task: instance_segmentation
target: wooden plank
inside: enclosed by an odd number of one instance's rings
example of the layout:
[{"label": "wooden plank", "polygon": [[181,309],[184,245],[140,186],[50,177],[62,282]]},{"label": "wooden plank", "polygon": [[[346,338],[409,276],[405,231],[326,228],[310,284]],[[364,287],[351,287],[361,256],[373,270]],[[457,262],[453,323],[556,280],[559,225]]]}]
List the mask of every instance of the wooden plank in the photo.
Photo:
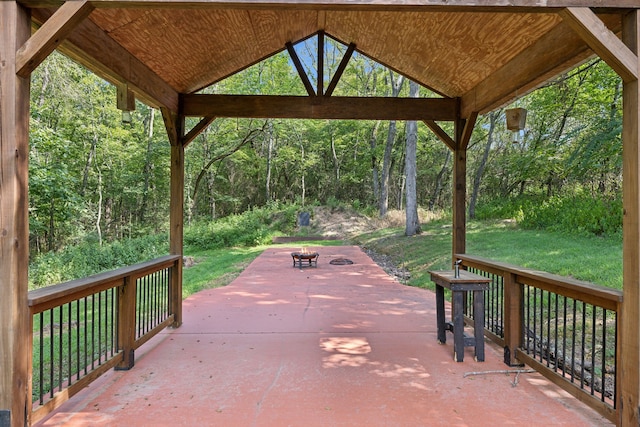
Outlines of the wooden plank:
[{"label": "wooden plank", "polygon": [[424,122],[435,135],[443,142],[453,151],[455,150],[455,142],[437,123],[433,120],[425,120]]},{"label": "wooden plank", "polygon": [[121,84],[117,86],[117,108],[122,111],[135,111],[135,96],[131,90],[130,91],[127,84]]},{"label": "wooden plank", "polygon": [[28,261],[29,257],[28,198],[29,116],[30,80],[16,75],[16,51],[30,38],[31,26],[28,11],[14,1],[2,1],[0,7],[0,240],[0,357],[2,361],[0,369],[0,410],[7,411],[12,427],[27,425],[30,404],[27,400],[32,356],[29,346],[30,322],[27,306],[28,290]]},{"label": "wooden plank", "polygon": [[638,56],[631,51],[615,34],[608,29],[597,15],[588,8],[578,8],[572,7],[564,10],[561,14],[564,20],[586,41],[593,51],[597,54],[617,73],[621,76],[624,81],[630,81],[637,80],[639,72],[638,67]]},{"label": "wooden plank", "polygon": [[127,370],[133,368],[135,361],[134,350],[136,330],[136,291],[137,285],[136,280],[130,277],[126,277],[122,286],[119,286],[117,304],[118,302],[117,336],[118,340],[117,345],[117,349],[122,352],[122,359],[116,366],[116,370]]},{"label": "wooden plank", "polygon": [[180,256],[180,261],[176,263],[172,271],[171,277],[170,306],[170,312],[174,317],[173,327],[179,327],[182,323],[182,274],[184,207],[184,146],[181,144],[171,144],[171,151],[170,178],[170,223],[169,238],[170,254]]},{"label": "wooden plank", "polygon": [[77,24],[84,20],[94,9],[93,5],[86,1],[70,1],[63,4],[25,43],[17,52],[17,74],[22,77],[28,77],[35,68],[61,43]]},{"label": "wooden plank", "polygon": [[168,108],[160,108],[168,138],[171,146],[178,145],[183,135],[179,135],[179,118],[177,114],[173,111]]},{"label": "wooden plank", "polygon": [[67,388],[55,394],[53,398],[43,405],[34,410],[31,416],[31,423],[34,424],[38,422],[71,398],[73,396],[84,389],[96,379],[119,363],[122,358],[122,353],[115,353],[112,358],[104,362],[94,370],[90,372],[79,380]]},{"label": "wooden plank", "polygon": [[314,91],[313,87],[306,72],[303,67],[301,62],[291,42],[286,43],[286,48],[294,65],[305,88],[309,96],[312,97],[316,95]]},{"label": "wooden plank", "polygon": [[452,242],[452,262],[456,261],[455,254],[462,254],[466,253],[466,182],[467,160],[467,152],[466,148],[461,148],[460,143],[465,124],[464,120],[458,119],[455,123],[455,149],[453,153],[454,160],[453,177],[453,219]]},{"label": "wooden plank", "polygon": [[317,86],[316,93],[319,97],[324,95],[324,45],[325,39],[323,31],[319,31],[318,34],[317,45],[318,43],[317,62]]},{"label": "wooden plank", "polygon": [[[566,22],[562,22],[539,39],[530,47],[516,56],[501,68],[497,70],[462,97],[461,104],[461,114],[464,118],[474,111],[483,114],[507,103],[519,96],[523,96],[559,74],[572,68],[593,55],[592,51],[585,46],[584,42]],[[618,30],[616,16],[607,16],[602,18],[614,32]]]},{"label": "wooden plank", "polygon": [[544,364],[522,351],[518,349],[516,357],[540,373],[550,381],[566,391],[577,399],[593,409],[613,423],[616,421],[616,411],[601,401],[599,397],[593,396],[584,389],[579,388],[579,383],[576,385]]},{"label": "wooden plank", "polygon": [[[430,11],[480,11],[485,12],[498,10],[521,13],[528,12],[546,12],[561,8],[572,7],[596,7],[604,9],[619,10],[623,8],[638,8],[637,0],[598,0],[596,5],[594,0],[477,0],[473,1],[463,0],[406,0],[399,2],[392,0],[326,0],[322,1],[278,0],[175,0],[92,0],[96,7],[107,8],[143,8],[147,7],[162,8],[239,8],[262,9],[278,9],[289,8],[319,10],[408,10],[426,9]],[[49,7],[61,5],[64,0],[20,0],[28,7]]]},{"label": "wooden plank", "polygon": [[472,111],[468,116],[465,123],[460,140],[460,147],[466,150],[470,141],[475,125],[478,115],[478,111]]},{"label": "wooden plank", "polygon": [[334,75],[329,84],[325,93],[327,97],[331,96],[336,87],[348,64],[356,48],[355,43],[350,43]]},{"label": "wooden plank", "polygon": [[[145,65],[112,39],[99,27],[89,20],[84,20],[74,28],[60,45],[59,50],[101,77],[114,84],[127,83],[141,101],[156,107],[165,107],[172,111],[178,111],[178,93]],[[36,23],[43,24],[52,14],[51,10],[41,9],[34,9],[31,14]]]},{"label": "wooden plank", "polygon": [[203,116],[214,115],[218,117],[273,118],[343,119],[364,120],[430,120],[453,121],[457,117],[458,100],[449,98],[378,98],[348,97],[313,97],[250,95],[223,95],[189,94],[182,97],[182,113],[186,116]]},{"label": "wooden plank", "polygon": [[182,144],[185,148],[202,132],[215,120],[216,116],[210,115],[205,117],[185,135],[182,139]]},{"label": "wooden plank", "polygon": [[[623,170],[623,286],[624,297],[619,332],[618,366],[620,370],[619,399],[617,407],[621,409],[621,418],[617,421],[620,426],[637,426],[640,420],[638,409],[640,405],[640,201],[640,88],[637,80],[623,83],[623,128],[622,132]],[[640,12],[634,11],[626,15],[623,21],[623,29],[622,34],[625,45],[637,56],[640,52]]]}]

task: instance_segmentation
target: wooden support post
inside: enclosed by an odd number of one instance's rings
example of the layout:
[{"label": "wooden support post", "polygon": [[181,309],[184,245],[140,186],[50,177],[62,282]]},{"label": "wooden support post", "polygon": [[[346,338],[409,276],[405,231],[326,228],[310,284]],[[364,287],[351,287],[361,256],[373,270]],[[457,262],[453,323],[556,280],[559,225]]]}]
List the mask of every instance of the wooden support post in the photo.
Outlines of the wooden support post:
[{"label": "wooden support post", "polygon": [[136,279],[130,276],[124,278],[124,284],[118,288],[118,350],[123,351],[123,360],[114,368],[117,370],[129,370],[134,366],[135,360],[135,354],[134,350],[135,346],[136,322]]},{"label": "wooden support post", "polygon": [[467,153],[466,146],[461,145],[461,140],[465,123],[465,120],[458,120],[455,125],[455,142],[456,144],[454,152],[453,187],[453,230],[452,253],[452,262],[455,262],[455,254],[462,254],[466,253],[466,163]]},{"label": "wooden support post", "polygon": [[[171,144],[170,211],[170,254],[183,256],[184,192],[184,144],[181,142],[184,138],[184,117],[178,117],[177,122],[175,127],[177,131],[177,141]],[[182,323],[182,257],[171,270],[171,312],[174,316],[174,320],[173,327],[179,327]]]},{"label": "wooden support post", "polygon": [[515,282],[515,275],[512,273],[505,273],[503,287],[504,285],[504,338],[505,342],[504,351],[504,361],[507,365],[512,366],[521,365],[516,356],[516,349],[521,347],[523,340],[523,286]]},{"label": "wooden support post", "polygon": [[17,77],[16,56],[18,50],[30,36],[30,13],[15,1],[0,1],[0,8],[0,300],[0,425],[5,426],[28,426],[31,406],[30,383],[31,350],[29,346],[30,324],[28,302],[28,163],[29,147],[28,143],[29,117],[30,77]]},{"label": "wooden support post", "polygon": [[[618,406],[620,413],[619,426],[638,426],[640,421],[639,411],[640,401],[640,148],[640,134],[639,130],[640,116],[640,89],[637,79],[633,81],[625,81],[623,87],[623,129],[622,133],[623,149],[623,206],[624,210],[623,223],[623,300],[618,343],[618,366],[620,371],[617,375],[619,379]],[[623,41],[636,56],[640,50],[640,12],[636,9],[623,17]],[[637,62],[635,67],[640,67]]]}]

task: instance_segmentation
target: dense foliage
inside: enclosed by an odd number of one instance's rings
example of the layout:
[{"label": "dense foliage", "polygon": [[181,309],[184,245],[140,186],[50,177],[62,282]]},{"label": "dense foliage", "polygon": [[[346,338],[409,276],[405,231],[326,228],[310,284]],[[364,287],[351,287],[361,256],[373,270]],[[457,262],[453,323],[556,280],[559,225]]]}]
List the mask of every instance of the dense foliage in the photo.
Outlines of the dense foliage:
[{"label": "dense foliage", "polygon": [[[32,258],[72,246],[106,247],[108,243],[163,233],[167,231],[169,192],[169,147],[160,113],[139,103],[130,124],[123,123],[113,87],[60,55],[54,53],[33,73],[30,168],[30,230]],[[269,234],[264,227],[276,220],[258,208],[285,203],[300,206],[345,202],[368,211],[382,211],[382,201],[395,208],[404,207],[405,124],[393,122],[217,119],[187,147],[185,165],[185,219],[193,227],[185,233],[185,243],[205,247],[265,242]],[[515,145],[505,127],[504,109],[479,117],[467,155],[470,216],[481,218],[515,218],[524,226],[602,235],[618,233],[621,227],[622,154],[621,149],[621,80],[601,61],[590,61],[518,100],[515,104],[528,110],[527,126],[523,141]],[[419,206],[432,210],[446,210],[451,207],[452,159],[449,149],[425,126],[419,123],[417,139],[417,198]],[[203,90],[213,93],[304,95],[305,91],[285,51]],[[358,53],[351,60],[334,93],[346,96],[408,96],[409,87],[400,76]],[[347,48],[327,38],[325,61],[326,86]],[[315,37],[296,46],[313,83]],[[418,96],[436,96],[423,87]],[[451,135],[451,123],[439,123]],[[188,119],[187,129],[198,121]],[[250,216],[237,215],[250,210]]]}]

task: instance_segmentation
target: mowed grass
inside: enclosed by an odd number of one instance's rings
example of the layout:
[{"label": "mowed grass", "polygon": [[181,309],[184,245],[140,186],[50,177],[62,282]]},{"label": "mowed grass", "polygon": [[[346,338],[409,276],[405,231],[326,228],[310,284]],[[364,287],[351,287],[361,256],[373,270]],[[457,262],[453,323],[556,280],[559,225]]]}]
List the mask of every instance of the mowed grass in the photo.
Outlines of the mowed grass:
[{"label": "mowed grass", "polygon": [[[579,236],[565,233],[520,229],[516,224],[506,221],[487,222],[473,220],[467,224],[467,254],[474,255],[523,267],[536,269],[578,279],[613,288],[622,289],[622,243],[620,237]],[[185,255],[195,257],[196,264],[192,267],[184,269],[183,296],[186,297],[200,290],[225,286],[238,276],[261,252],[270,247],[326,246],[348,244],[356,244],[390,256],[398,266],[407,268],[412,275],[407,285],[433,289],[428,270],[446,269],[451,267],[452,226],[448,221],[434,221],[422,225],[423,233],[412,237],[404,236],[404,228],[387,228],[357,236],[349,242],[337,241],[312,241],[253,247],[247,248],[243,247],[203,251],[186,249]]]},{"label": "mowed grass", "polygon": [[[511,222],[480,222],[472,221],[467,224],[467,254],[473,255],[566,276],[617,289],[622,289],[622,243],[619,237],[578,236],[564,233],[521,229]],[[404,229],[399,228],[385,229],[361,235],[354,239],[355,243],[391,256],[399,266],[404,266],[412,273],[408,285],[429,288],[433,288],[428,272],[430,270],[451,268],[452,245],[452,230],[450,222],[436,221],[422,225],[423,233],[417,236],[409,237],[404,236]]]}]

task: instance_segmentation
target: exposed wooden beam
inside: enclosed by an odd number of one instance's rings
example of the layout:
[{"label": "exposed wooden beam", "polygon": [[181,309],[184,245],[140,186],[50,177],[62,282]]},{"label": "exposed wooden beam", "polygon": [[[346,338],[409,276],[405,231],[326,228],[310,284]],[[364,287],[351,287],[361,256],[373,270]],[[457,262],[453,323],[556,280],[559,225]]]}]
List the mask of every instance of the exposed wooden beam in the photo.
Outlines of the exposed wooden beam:
[{"label": "exposed wooden beam", "polygon": [[[622,131],[623,175],[623,299],[618,331],[618,345],[617,360],[620,382],[617,395],[618,400],[616,408],[620,408],[620,418],[616,424],[620,426],[638,426],[640,421],[640,285],[640,86],[638,80],[623,83],[623,127]],[[636,54],[640,54],[640,12],[636,11],[628,14],[624,17],[622,34],[625,45]]]},{"label": "exposed wooden beam", "polygon": [[215,120],[216,116],[211,115],[205,117],[188,132],[182,139],[182,144],[185,148],[189,144],[201,133]]},{"label": "exposed wooden beam", "polygon": [[286,43],[286,48],[295,67],[309,96],[315,96],[316,94],[306,72],[303,67],[301,62],[291,42]]},{"label": "exposed wooden beam", "polygon": [[184,127],[180,124],[184,122],[184,116],[180,116],[169,109],[164,107],[160,108],[169,141],[171,146],[179,145],[184,135],[182,133]]},{"label": "exposed wooden beam", "polygon": [[[553,77],[572,68],[591,57],[593,53],[571,27],[564,20],[527,49],[522,52],[463,96],[461,103],[461,116],[468,117],[474,110],[482,114],[500,107],[513,100],[518,96],[522,96],[537,88]],[[614,32],[620,31],[618,16],[604,16],[603,19]]]},{"label": "exposed wooden beam", "polygon": [[[74,28],[60,45],[59,50],[101,77],[114,84],[127,83],[135,93],[138,99],[152,106],[168,108],[174,112],[178,112],[178,93],[144,64],[111,38],[100,28],[89,20],[85,19]],[[53,14],[51,10],[45,9],[33,9],[32,14],[34,21],[42,25]]]},{"label": "exposed wooden beam", "polygon": [[117,108],[122,111],[135,111],[135,97],[132,91],[129,89],[127,84],[118,84],[117,87]]},{"label": "exposed wooden beam", "polygon": [[563,10],[561,14],[564,20],[594,51],[601,58],[615,71],[620,75],[625,82],[633,81],[638,79],[638,56],[633,53],[616,35],[607,28],[599,17],[588,8],[579,8],[571,7]]},{"label": "exposed wooden beam", "polygon": [[[111,0],[92,0],[96,7],[113,8],[117,7],[144,8],[152,7],[157,8],[233,8],[256,9],[291,9],[322,10],[397,10],[410,11],[419,10],[452,12],[453,11],[499,11],[523,13],[528,12],[547,12],[568,7],[593,7],[595,0],[478,0],[474,1],[464,0],[404,0],[400,2],[391,0],[385,1],[358,0],[314,1],[301,2],[297,0],[271,0],[266,2],[262,0]],[[638,8],[637,0],[597,0],[597,7],[601,9],[619,10],[621,8]],[[28,7],[49,7],[61,5],[63,0],[19,0]]]},{"label": "exposed wooden beam", "polygon": [[356,46],[354,43],[350,43],[338,67],[335,72],[333,77],[326,90],[325,96],[331,96],[344,72],[356,48]]},{"label": "exposed wooden beam", "polygon": [[22,77],[28,77],[33,70],[59,45],[78,23],[84,20],[91,12],[94,8],[92,4],[86,1],[68,1],[59,8],[25,43],[17,52],[17,74]]},{"label": "exposed wooden beam", "polygon": [[478,115],[478,112],[471,112],[467,117],[459,142],[459,146],[465,150],[467,149],[473,132]]},{"label": "exposed wooden beam", "polygon": [[28,180],[30,79],[16,75],[16,52],[29,38],[31,30],[28,10],[13,1],[0,1],[0,297],[0,416],[2,420],[1,425],[14,427],[30,425],[29,419],[31,412],[31,370],[32,350],[30,345],[32,334],[31,319],[28,307],[28,270],[29,248]]},{"label": "exposed wooden beam", "polygon": [[323,30],[318,33],[318,39],[317,43],[318,47],[317,58],[317,85],[316,94],[319,96],[323,96],[324,92],[324,41],[325,39]]},{"label": "exposed wooden beam", "polygon": [[425,125],[443,142],[449,147],[452,151],[455,150],[456,145],[454,139],[449,136],[434,120],[424,120]]},{"label": "exposed wooden beam", "polygon": [[293,118],[326,119],[381,120],[428,120],[451,121],[456,120],[458,108],[458,100],[453,98],[369,98],[347,97],[309,97],[289,96],[188,94],[182,96],[182,113],[186,116],[204,116],[258,118]]}]

